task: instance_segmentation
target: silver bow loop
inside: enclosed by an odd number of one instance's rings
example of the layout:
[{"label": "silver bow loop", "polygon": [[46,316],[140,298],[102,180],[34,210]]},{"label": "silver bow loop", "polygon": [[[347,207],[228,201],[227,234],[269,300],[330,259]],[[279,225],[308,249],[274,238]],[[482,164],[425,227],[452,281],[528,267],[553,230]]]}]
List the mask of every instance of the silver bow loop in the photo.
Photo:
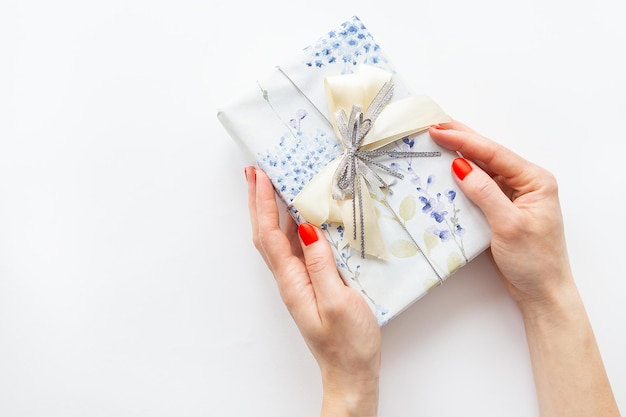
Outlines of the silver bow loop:
[{"label": "silver bow loop", "polygon": [[320,170],[301,190],[291,203],[304,219],[319,226],[327,222],[337,222],[344,225],[348,244],[355,249],[360,246],[362,258],[367,254],[380,259],[388,259],[375,201],[380,202],[390,210],[393,216],[397,217],[387,200],[396,178],[403,178],[400,173],[384,164],[389,158],[439,156],[440,152],[405,152],[389,150],[393,142],[427,130],[429,126],[451,120],[440,107],[428,97],[412,95],[396,100],[392,100],[394,89],[391,73],[363,63],[356,73],[324,77],[324,85],[330,118],[333,129],[343,148],[343,153]]},{"label": "silver bow loop", "polygon": [[403,152],[383,149],[365,150],[361,149],[362,143],[378,117],[393,96],[393,82],[385,82],[363,114],[361,106],[356,105],[352,106],[349,118],[343,109],[338,110],[335,114],[336,125],[344,143],[344,153],[333,176],[332,187],[332,197],[336,200],[352,199],[353,240],[357,238],[357,231],[360,236],[361,258],[365,258],[365,221],[363,213],[363,201],[362,178],[366,186],[366,191],[374,195],[377,200],[385,202],[384,190],[391,193],[390,183],[375,171],[375,168],[398,179],[402,179],[403,175],[378,161],[374,158],[383,155],[394,157],[431,157],[440,156],[441,152]]}]

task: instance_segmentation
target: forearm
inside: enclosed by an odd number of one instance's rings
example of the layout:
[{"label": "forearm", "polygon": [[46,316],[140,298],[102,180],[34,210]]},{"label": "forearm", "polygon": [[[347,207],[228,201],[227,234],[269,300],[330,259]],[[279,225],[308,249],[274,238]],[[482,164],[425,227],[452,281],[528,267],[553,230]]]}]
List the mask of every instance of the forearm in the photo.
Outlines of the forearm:
[{"label": "forearm", "polygon": [[620,415],[615,401],[590,322],[579,294],[573,282],[561,288],[560,293],[543,303],[520,304],[522,311],[535,380],[541,416],[546,417],[564,416],[569,417],[616,417]]}]

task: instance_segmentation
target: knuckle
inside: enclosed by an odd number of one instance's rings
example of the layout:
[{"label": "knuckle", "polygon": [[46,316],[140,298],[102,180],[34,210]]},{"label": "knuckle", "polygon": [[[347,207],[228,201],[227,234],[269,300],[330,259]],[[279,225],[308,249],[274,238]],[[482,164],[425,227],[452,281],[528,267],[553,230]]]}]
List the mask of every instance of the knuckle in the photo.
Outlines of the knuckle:
[{"label": "knuckle", "polygon": [[523,216],[517,215],[513,215],[508,218],[508,221],[501,224],[499,226],[501,233],[505,236],[514,237],[518,237],[528,232],[529,230],[527,223]]},{"label": "knuckle", "polygon": [[295,309],[300,303],[300,299],[297,297],[295,295],[292,291],[289,291],[281,290],[280,293],[284,304],[288,311],[292,314]]},{"label": "knuckle", "polygon": [[336,302],[332,300],[326,300],[326,301],[321,308],[321,314],[328,319],[334,322],[340,321],[344,317],[348,314],[348,308],[346,303]]},{"label": "knuckle", "polygon": [[483,179],[474,184],[473,189],[471,192],[477,200],[484,201],[489,200],[495,190],[494,184],[487,179]]},{"label": "knuckle", "polygon": [[257,251],[261,251],[262,246],[261,244],[261,240],[258,234],[254,233],[252,237],[252,241]]},{"label": "knuckle", "polygon": [[542,182],[544,186],[546,192],[550,194],[558,194],[558,183],[554,174],[550,171],[544,168],[540,168],[540,174],[542,178]]},{"label": "knuckle", "polygon": [[316,254],[311,256],[307,256],[305,260],[305,264],[307,269],[310,273],[319,273],[325,270],[329,266],[330,258],[320,254]]},{"label": "knuckle", "polygon": [[253,239],[254,243],[258,250],[263,250],[263,248],[271,246],[275,240],[272,233],[264,232],[265,233],[260,232],[254,236]]}]

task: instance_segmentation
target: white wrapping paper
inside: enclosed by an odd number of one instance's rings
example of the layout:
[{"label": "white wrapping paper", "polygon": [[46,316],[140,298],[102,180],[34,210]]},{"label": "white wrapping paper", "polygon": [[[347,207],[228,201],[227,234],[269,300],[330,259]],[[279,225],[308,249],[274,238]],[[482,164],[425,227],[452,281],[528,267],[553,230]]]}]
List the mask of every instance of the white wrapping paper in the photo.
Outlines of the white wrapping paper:
[{"label": "white wrapping paper", "polygon": [[[362,255],[353,238],[345,232],[356,226],[333,218],[320,224],[334,251],[338,269],[346,284],[359,290],[382,326],[487,248],[490,240],[490,229],[480,210],[463,195],[456,185],[451,172],[451,163],[458,155],[435,144],[425,129],[417,133],[394,141],[384,146],[385,150],[420,152],[441,152],[437,157],[408,157],[378,156],[377,161],[404,177],[399,179],[384,172],[379,173],[391,186],[383,191],[384,199],[372,194],[375,222],[382,232],[375,242],[383,246],[385,256]],[[360,20],[353,17],[325,35],[259,80],[251,80],[249,87],[218,111],[218,117],[229,134],[254,163],[268,174],[279,196],[291,209],[291,214],[298,223],[309,221],[291,203],[313,179],[318,180],[327,165],[334,163],[343,155],[345,146],[333,127],[334,115],[328,104],[325,79],[358,72],[367,67],[379,68],[390,74],[395,89],[389,106],[413,95],[399,78],[394,67]]]}]

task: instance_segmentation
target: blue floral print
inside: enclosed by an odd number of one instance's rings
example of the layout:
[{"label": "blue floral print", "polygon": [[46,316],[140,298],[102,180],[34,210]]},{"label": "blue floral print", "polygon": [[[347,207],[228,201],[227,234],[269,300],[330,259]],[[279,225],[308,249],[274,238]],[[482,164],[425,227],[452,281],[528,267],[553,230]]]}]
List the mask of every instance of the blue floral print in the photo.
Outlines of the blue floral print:
[{"label": "blue floral print", "polygon": [[344,63],[343,73],[351,73],[357,64],[362,63],[371,65],[387,67],[389,62],[379,46],[359,19],[355,16],[350,20],[342,24],[339,29],[330,31],[327,36],[321,38],[314,44],[304,49],[307,54],[304,64],[310,67],[316,67],[320,68],[331,64]]}]

